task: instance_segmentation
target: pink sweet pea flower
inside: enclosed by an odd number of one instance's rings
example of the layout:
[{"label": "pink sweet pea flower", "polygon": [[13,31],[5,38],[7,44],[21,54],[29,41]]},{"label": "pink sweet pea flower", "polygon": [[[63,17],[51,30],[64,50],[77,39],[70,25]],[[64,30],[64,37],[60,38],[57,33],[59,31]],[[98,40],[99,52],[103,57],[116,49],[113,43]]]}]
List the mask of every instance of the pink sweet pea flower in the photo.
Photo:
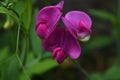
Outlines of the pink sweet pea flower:
[{"label": "pink sweet pea flower", "polygon": [[52,58],[57,60],[57,61],[59,64],[63,62],[67,57],[68,56],[73,59],[76,59],[80,56],[81,50],[80,46],[77,40],[66,30],[61,27],[57,26],[54,30],[50,35],[49,37],[43,40],[42,41],[42,45],[44,49],[44,50],[52,52]]},{"label": "pink sweet pea flower", "polygon": [[64,2],[62,0],[61,2],[54,6],[49,6],[45,7],[39,11],[39,12],[36,18],[36,32],[39,37],[43,39],[44,39],[50,35],[50,34],[55,28],[62,14],[61,10],[62,10]]},{"label": "pink sweet pea flower", "polygon": [[77,39],[82,40],[80,41],[85,41],[89,40],[91,32],[91,28],[92,22],[91,18],[84,12],[80,11],[72,11],[68,12],[65,16],[66,17],[62,17],[62,20],[65,25],[72,35]]},{"label": "pink sweet pea flower", "polygon": [[38,36],[42,39],[42,46],[44,50],[49,51],[52,53],[52,58],[57,60],[57,61],[59,64],[63,62],[67,57],[70,57],[72,59],[76,59],[80,56],[81,52],[81,48],[77,40],[78,39],[82,41],[87,41],[89,39],[91,32],[91,27],[92,23],[91,19],[85,12],[79,11],[71,11],[66,14],[65,17],[62,17],[62,20],[65,25],[68,28],[66,29],[63,28],[59,26],[58,27],[58,23],[61,17],[62,13],[62,11],[61,13],[63,7],[64,1],[61,1],[61,2],[54,6],[49,6],[45,7],[39,11],[39,12],[36,18],[36,32]]}]

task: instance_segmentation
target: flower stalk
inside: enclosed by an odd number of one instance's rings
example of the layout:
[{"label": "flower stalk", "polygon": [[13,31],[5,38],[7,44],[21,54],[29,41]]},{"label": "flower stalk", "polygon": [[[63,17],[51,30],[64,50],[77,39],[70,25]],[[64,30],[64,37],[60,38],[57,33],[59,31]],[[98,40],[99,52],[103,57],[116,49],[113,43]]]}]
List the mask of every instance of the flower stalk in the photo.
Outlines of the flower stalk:
[{"label": "flower stalk", "polygon": [[89,74],[84,70],[78,62],[77,60],[72,61],[76,64],[76,66],[79,70],[79,71],[83,73],[87,79],[88,80],[90,80]]}]

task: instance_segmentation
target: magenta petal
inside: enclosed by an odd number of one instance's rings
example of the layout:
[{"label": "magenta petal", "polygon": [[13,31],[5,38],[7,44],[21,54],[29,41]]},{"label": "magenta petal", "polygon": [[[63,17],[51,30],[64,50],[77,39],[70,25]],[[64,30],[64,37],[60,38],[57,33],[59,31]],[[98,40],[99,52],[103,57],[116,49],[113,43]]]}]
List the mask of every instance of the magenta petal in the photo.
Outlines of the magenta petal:
[{"label": "magenta petal", "polygon": [[74,24],[73,26],[66,18],[62,17],[62,20],[65,25],[72,35],[77,39],[77,31],[76,33],[77,28],[75,26],[74,28]]},{"label": "magenta petal", "polygon": [[54,31],[53,31],[49,37],[42,41],[42,45],[44,49],[44,50],[51,51],[52,52],[54,48],[59,47],[60,47],[64,39],[65,31],[64,29],[60,27],[56,27]]},{"label": "magenta petal", "polygon": [[87,27],[87,25],[81,20],[79,23],[79,25],[77,31],[77,35],[78,35],[80,39],[82,39],[91,34],[91,29]]},{"label": "magenta petal", "polygon": [[45,24],[47,29],[47,33],[46,33],[45,37],[49,36],[50,34],[55,28],[60,18],[62,13],[61,12],[56,6],[49,6],[45,7],[39,11],[39,12],[36,18],[36,27],[36,31],[39,31],[37,29],[40,29],[42,27],[38,28],[40,24],[40,23],[44,23]]},{"label": "magenta petal", "polygon": [[59,64],[61,64],[66,58],[66,56],[64,52],[63,51],[59,51],[56,56],[56,59]]},{"label": "magenta petal", "polygon": [[65,18],[71,23],[75,25],[73,26],[78,26],[80,20],[83,20],[83,23],[84,21],[86,25],[90,28],[92,24],[92,20],[91,19],[85,12],[79,11],[72,11],[68,12],[65,16]]},{"label": "magenta petal", "polygon": [[56,47],[53,51],[52,54],[52,58],[57,60],[57,61],[59,64],[63,62],[66,58],[67,56],[64,52],[60,47]]},{"label": "magenta petal", "polygon": [[70,31],[71,34],[77,39],[81,38],[79,39],[81,39],[91,34],[91,28],[90,30],[92,23],[92,22],[89,16],[85,13],[81,11],[72,11],[68,12],[65,16],[66,17],[62,17],[62,20],[66,27],[67,27],[68,31]]},{"label": "magenta petal", "polygon": [[57,7],[61,10],[63,9],[64,1],[59,2],[56,6]]},{"label": "magenta petal", "polygon": [[66,54],[67,52],[68,56],[69,56],[71,57],[69,58],[76,59],[80,56],[81,50],[80,46],[77,40],[76,40],[67,30],[65,39],[64,44],[64,50]]},{"label": "magenta petal", "polygon": [[59,47],[57,47],[53,49],[52,54],[52,58],[55,59],[57,55],[57,52],[61,51],[61,48]]},{"label": "magenta petal", "polygon": [[47,6],[49,7],[44,7],[44,8],[40,10],[36,18],[36,25],[37,25],[41,22],[43,22],[47,24],[49,26],[53,25],[54,24],[55,25],[58,21],[59,20],[62,13],[61,12],[57,7],[53,6]]},{"label": "magenta petal", "polygon": [[47,34],[48,30],[47,26],[44,24],[40,23],[36,30],[37,35],[42,39],[44,39]]}]

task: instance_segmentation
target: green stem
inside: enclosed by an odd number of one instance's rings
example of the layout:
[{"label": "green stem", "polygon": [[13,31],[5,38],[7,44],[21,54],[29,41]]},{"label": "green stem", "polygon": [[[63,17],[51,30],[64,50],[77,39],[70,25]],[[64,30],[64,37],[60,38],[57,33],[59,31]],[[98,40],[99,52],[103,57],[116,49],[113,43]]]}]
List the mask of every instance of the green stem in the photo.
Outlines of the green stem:
[{"label": "green stem", "polygon": [[18,52],[19,41],[20,31],[20,24],[18,27],[17,39],[16,46],[16,56],[18,61],[20,65],[23,70],[23,71],[26,76],[28,80],[30,80],[30,79],[25,70],[21,60],[18,54],[19,50]]},{"label": "green stem", "polygon": [[86,76],[87,80],[90,80],[89,74],[86,72],[76,60],[74,60],[74,62],[79,70]]},{"label": "green stem", "polygon": [[27,55],[29,48],[29,40],[28,35],[24,35],[26,36],[22,38],[24,38],[23,41],[22,45],[23,45],[22,49],[21,58],[23,65],[25,64]]},{"label": "green stem", "polygon": [[29,31],[31,23],[32,15],[32,0],[26,0],[26,5],[25,14],[27,10],[28,12],[27,16],[28,15],[27,19],[28,17],[27,21],[28,20],[26,24],[27,30],[27,33],[30,33],[28,31]]},{"label": "green stem", "polygon": [[16,53],[18,56],[18,50],[19,40],[20,30],[20,26],[18,26],[18,30],[17,33],[18,31],[17,36],[16,48]]}]

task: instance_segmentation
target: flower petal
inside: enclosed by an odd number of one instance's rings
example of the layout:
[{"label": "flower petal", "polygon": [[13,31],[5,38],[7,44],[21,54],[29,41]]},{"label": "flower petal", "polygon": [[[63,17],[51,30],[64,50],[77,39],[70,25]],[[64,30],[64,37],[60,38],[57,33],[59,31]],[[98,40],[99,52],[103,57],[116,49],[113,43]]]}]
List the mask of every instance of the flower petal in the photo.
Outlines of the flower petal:
[{"label": "flower petal", "polygon": [[40,27],[39,30],[41,27],[39,25],[42,23],[44,23],[45,24],[47,29],[49,29],[46,31],[48,31],[46,35],[44,36],[46,37],[50,35],[48,34],[52,34],[51,33],[55,28],[60,18],[62,13],[61,12],[58,8],[59,7],[53,6],[49,6],[45,7],[39,11],[39,12],[36,18],[36,29],[39,29],[37,28]]},{"label": "flower petal", "polygon": [[62,20],[65,25],[72,35],[77,39],[77,31],[76,33],[77,28],[73,27],[75,26],[71,24],[66,18],[62,17]]},{"label": "flower petal", "polygon": [[77,30],[77,34],[79,37],[77,38],[82,39],[83,39],[87,36],[91,34],[91,29],[87,27],[87,25],[81,20],[79,23],[79,25]]},{"label": "flower petal", "polygon": [[53,31],[49,37],[44,40],[42,40],[42,45],[44,49],[44,50],[51,51],[52,52],[54,48],[59,47],[60,47],[63,42],[65,33],[65,30],[64,29],[60,27],[56,27],[54,31]]},{"label": "flower petal", "polygon": [[90,28],[92,24],[92,20],[91,19],[85,12],[79,11],[72,11],[68,12],[65,16],[65,18],[71,23],[75,25],[73,26],[78,26],[80,20],[83,20],[81,21],[85,22],[86,25]]},{"label": "flower petal", "polygon": [[77,39],[79,38],[82,39],[87,36],[91,34],[91,28],[90,30],[92,23],[92,22],[89,16],[85,13],[81,11],[72,11],[68,12],[65,16],[66,17],[62,17],[62,20],[65,25],[72,35]]},{"label": "flower petal", "polygon": [[57,61],[59,64],[63,62],[67,57],[67,56],[61,48],[62,47],[57,47],[53,50],[52,54],[52,58],[57,60]]},{"label": "flower petal", "polygon": [[43,23],[39,24],[40,25],[36,28],[36,32],[38,36],[42,39],[44,39],[47,34],[48,30],[47,26]]},{"label": "flower petal", "polygon": [[65,60],[67,56],[66,55],[63,51],[59,51],[56,56],[56,59],[59,64],[60,64]]},{"label": "flower petal", "polygon": [[75,59],[76,59],[80,56],[81,50],[81,48],[77,40],[67,31],[66,34],[64,43],[64,47],[63,48],[66,54],[67,53],[69,57],[70,55],[70,58]]},{"label": "flower petal", "polygon": [[63,9],[64,1],[59,2],[56,6],[57,7],[61,10]]}]

